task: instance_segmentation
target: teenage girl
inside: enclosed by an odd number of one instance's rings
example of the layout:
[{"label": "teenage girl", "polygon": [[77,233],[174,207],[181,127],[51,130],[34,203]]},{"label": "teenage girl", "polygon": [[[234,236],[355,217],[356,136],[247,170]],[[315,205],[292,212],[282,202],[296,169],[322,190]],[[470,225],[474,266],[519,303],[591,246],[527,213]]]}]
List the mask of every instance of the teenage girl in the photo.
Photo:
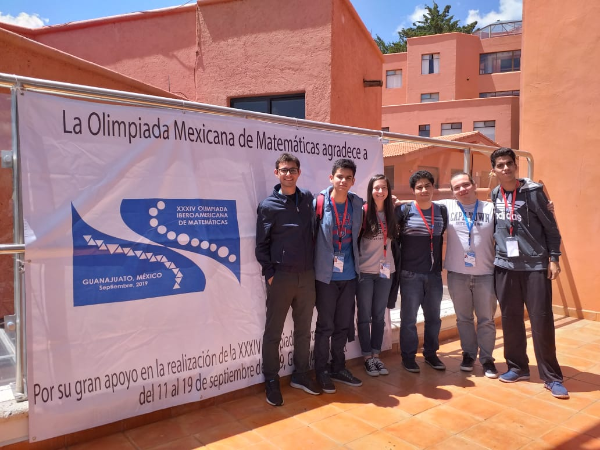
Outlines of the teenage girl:
[{"label": "teenage girl", "polygon": [[367,374],[371,376],[387,375],[389,373],[383,362],[379,358],[381,350],[385,325],[384,318],[393,277],[395,269],[391,246],[391,242],[397,235],[394,207],[391,196],[391,188],[389,180],[381,173],[372,177],[368,183],[366,210],[359,245],[359,255],[360,273],[357,292],[357,302],[358,318],[357,325],[359,340]]}]

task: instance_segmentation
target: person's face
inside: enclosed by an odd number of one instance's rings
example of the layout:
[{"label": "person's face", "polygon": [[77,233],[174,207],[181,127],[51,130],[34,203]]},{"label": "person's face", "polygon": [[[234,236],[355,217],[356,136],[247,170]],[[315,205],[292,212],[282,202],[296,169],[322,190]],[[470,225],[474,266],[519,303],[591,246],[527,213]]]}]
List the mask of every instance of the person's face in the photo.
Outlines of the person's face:
[{"label": "person's face", "polygon": [[510,156],[501,156],[496,159],[496,163],[493,170],[497,177],[500,182],[503,183],[512,181],[516,180],[516,175],[518,168],[516,164]]},{"label": "person's face", "polygon": [[284,162],[280,162],[278,169],[275,169],[274,174],[279,180],[283,188],[295,188],[298,178],[301,172],[296,163],[292,161],[288,161]]},{"label": "person's face", "polygon": [[430,181],[426,178],[422,178],[417,181],[415,185],[414,191],[415,197],[418,201],[431,201],[432,197],[433,197],[434,187]]},{"label": "person's face", "polygon": [[355,179],[353,173],[351,169],[343,168],[338,168],[334,174],[330,176],[330,182],[332,183],[334,191],[341,193],[347,193],[354,184]]},{"label": "person's face", "polygon": [[451,186],[454,196],[460,203],[469,205],[473,203],[477,200],[476,189],[476,185],[472,183],[467,175],[462,175],[454,177],[451,181]]},{"label": "person's face", "polygon": [[373,183],[372,191],[372,195],[376,203],[377,202],[384,202],[389,195],[387,183],[385,179],[380,179]]}]

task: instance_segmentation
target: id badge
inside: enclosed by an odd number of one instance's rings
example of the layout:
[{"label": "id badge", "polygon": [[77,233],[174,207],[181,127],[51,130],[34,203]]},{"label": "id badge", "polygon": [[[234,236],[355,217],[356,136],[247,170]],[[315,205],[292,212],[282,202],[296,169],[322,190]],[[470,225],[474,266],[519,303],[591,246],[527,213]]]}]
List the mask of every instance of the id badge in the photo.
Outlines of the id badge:
[{"label": "id badge", "polygon": [[507,237],[506,241],[507,255],[509,257],[518,257],[519,255],[518,242],[516,238],[514,237]]},{"label": "id badge", "polygon": [[380,266],[379,277],[389,279],[391,276],[391,264],[382,260],[381,262],[380,260]]},{"label": "id badge", "polygon": [[476,267],[476,259],[475,252],[473,251],[468,251],[464,252],[464,259],[465,267],[472,267],[470,268]]},{"label": "id badge", "polygon": [[344,254],[342,253],[334,253],[334,263],[333,272],[336,273],[341,273],[343,272],[344,262]]}]

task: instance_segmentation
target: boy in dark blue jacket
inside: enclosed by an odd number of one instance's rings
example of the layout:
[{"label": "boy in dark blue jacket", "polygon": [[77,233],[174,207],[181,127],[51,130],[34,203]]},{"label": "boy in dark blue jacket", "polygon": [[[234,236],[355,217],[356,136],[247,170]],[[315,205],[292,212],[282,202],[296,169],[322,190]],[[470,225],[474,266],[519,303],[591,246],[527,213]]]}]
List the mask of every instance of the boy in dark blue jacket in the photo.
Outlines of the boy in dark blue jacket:
[{"label": "boy in dark blue jacket", "polygon": [[291,381],[291,386],[305,391],[310,394],[317,395],[321,393],[321,389],[309,375],[310,335],[313,311],[315,304],[315,277],[313,265],[314,246],[313,241],[314,213],[313,204],[313,195],[309,191],[298,188],[296,184],[301,173],[299,159],[292,155],[283,152],[276,162],[274,173],[281,183],[274,187],[273,193],[259,204],[257,212],[257,222],[255,255],[262,268],[262,272],[265,277],[267,290],[265,331],[263,337],[263,373],[265,378],[266,398],[267,402],[275,407],[283,405],[278,373],[280,368],[279,349],[284,324],[288,311],[291,306],[294,325],[294,371]]}]

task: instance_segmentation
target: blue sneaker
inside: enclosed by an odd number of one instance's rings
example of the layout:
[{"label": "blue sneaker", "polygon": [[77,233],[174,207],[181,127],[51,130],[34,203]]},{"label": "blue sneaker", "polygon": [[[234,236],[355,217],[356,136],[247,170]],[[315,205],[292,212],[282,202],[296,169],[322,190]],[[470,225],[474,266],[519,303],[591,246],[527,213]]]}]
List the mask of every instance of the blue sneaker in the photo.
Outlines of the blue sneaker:
[{"label": "blue sneaker", "polygon": [[528,373],[524,373],[520,374],[514,371],[510,370],[509,371],[502,374],[499,378],[500,381],[508,383],[511,383],[530,379],[530,374]]},{"label": "blue sneaker", "polygon": [[567,390],[560,381],[555,381],[553,382],[545,382],[544,385],[545,388],[551,391],[552,396],[556,398],[563,399],[569,399],[569,394]]}]

